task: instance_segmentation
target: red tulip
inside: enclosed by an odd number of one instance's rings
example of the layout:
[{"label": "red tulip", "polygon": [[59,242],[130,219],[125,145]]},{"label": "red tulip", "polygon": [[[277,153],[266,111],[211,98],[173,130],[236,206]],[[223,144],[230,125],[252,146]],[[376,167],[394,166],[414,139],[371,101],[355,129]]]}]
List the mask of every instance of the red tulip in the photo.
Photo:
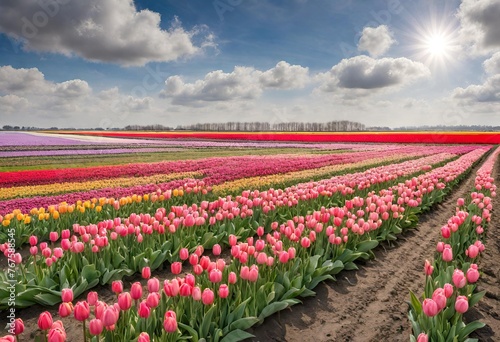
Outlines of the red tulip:
[{"label": "red tulip", "polygon": [[38,323],[38,327],[42,330],[46,330],[50,329],[53,323],[53,320],[51,315],[50,312],[46,311],[44,312],[42,312],[39,316]]},{"label": "red tulip", "polygon": [[29,242],[31,246],[33,246],[37,245],[38,241],[38,240],[37,236],[32,235],[31,237],[30,235]]}]

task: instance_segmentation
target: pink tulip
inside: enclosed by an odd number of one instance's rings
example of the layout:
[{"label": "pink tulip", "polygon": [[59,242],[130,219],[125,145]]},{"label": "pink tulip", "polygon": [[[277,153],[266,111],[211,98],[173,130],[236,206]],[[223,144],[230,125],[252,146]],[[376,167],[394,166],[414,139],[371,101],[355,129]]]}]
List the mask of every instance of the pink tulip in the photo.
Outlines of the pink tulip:
[{"label": "pink tulip", "polygon": [[214,294],[212,290],[208,288],[206,288],[203,292],[201,297],[203,304],[208,305],[212,304],[214,301]]},{"label": "pink tulip", "polygon": [[66,340],[66,333],[63,329],[57,328],[52,328],[49,332],[47,338],[48,342],[65,342]]},{"label": "pink tulip", "polygon": [[450,248],[445,247],[443,251],[442,256],[443,261],[448,262],[452,261],[453,260],[453,256],[452,249]]},{"label": "pink tulip", "polygon": [[475,245],[470,245],[466,251],[466,255],[470,258],[473,259],[477,257],[479,253],[479,248]]},{"label": "pink tulip", "polygon": [[58,312],[60,317],[66,317],[70,316],[73,311],[73,306],[71,302],[64,302],[60,304]]},{"label": "pink tulip", "polygon": [[212,251],[213,255],[218,256],[221,254],[221,246],[219,244],[215,244],[212,249]]},{"label": "pink tulip", "polygon": [[136,282],[132,284],[130,292],[131,296],[133,300],[139,300],[142,296],[142,286],[140,282]]},{"label": "pink tulip", "polygon": [[444,249],[444,242],[441,241],[437,243],[436,250],[437,252],[442,253]]},{"label": "pink tulip", "polygon": [[439,310],[436,302],[433,300],[429,298],[426,298],[423,302],[422,307],[425,314],[429,317],[433,317],[438,314]]},{"label": "pink tulip", "polygon": [[32,235],[31,237],[30,235],[29,242],[31,246],[33,246],[37,245],[38,241],[38,240],[37,236]]},{"label": "pink tulip", "polygon": [[145,300],[144,299],[140,304],[138,309],[138,313],[139,317],[144,318],[149,318],[151,310],[150,309]]},{"label": "pink tulip", "polygon": [[194,266],[198,264],[199,258],[197,254],[194,253],[189,256],[189,263],[193,266]]},{"label": "pink tulip", "polygon": [[80,301],[78,302],[77,302],[74,308],[74,317],[79,321],[84,321],[89,317],[90,313],[90,309],[88,303],[85,301]]},{"label": "pink tulip", "polygon": [[229,245],[231,246],[235,246],[237,242],[237,237],[235,235],[231,234],[230,236],[229,234]]},{"label": "pink tulip", "polygon": [[114,325],[115,325],[118,320],[119,316],[119,312],[116,310],[114,306],[108,306],[103,312],[101,317],[102,325],[105,327],[110,327]]},{"label": "pink tulip", "polygon": [[467,282],[471,284],[477,282],[478,278],[479,280],[480,275],[477,269],[477,268],[470,267],[467,271],[466,274]]},{"label": "pink tulip", "polygon": [[149,293],[146,299],[146,304],[151,308],[155,308],[159,305],[160,299],[160,295],[156,292],[151,292],[153,293]]},{"label": "pink tulip", "polygon": [[180,253],[179,251],[179,255],[180,259],[184,261],[184,260],[188,259],[189,256],[189,252],[187,248],[181,248]]},{"label": "pink tulip", "polygon": [[38,327],[42,330],[46,330],[50,329],[53,323],[52,315],[47,311],[43,312],[39,315],[38,323]]},{"label": "pink tulip", "polygon": [[116,294],[118,295],[119,294],[122,292],[123,292],[123,282],[121,280],[117,280],[112,282],[112,291]]},{"label": "pink tulip", "polygon": [[141,272],[142,278],[145,279],[149,279],[151,276],[151,271],[150,267],[146,266],[145,268],[144,266]]},{"label": "pink tulip", "polygon": [[175,275],[177,275],[181,273],[182,269],[182,263],[180,262],[175,262],[171,264],[171,272]]},{"label": "pink tulip", "polygon": [[101,320],[94,318],[89,323],[89,331],[91,335],[96,336],[100,335],[102,333],[103,329],[103,324]]},{"label": "pink tulip", "polygon": [[95,306],[98,300],[98,296],[97,292],[93,291],[92,291],[87,294],[87,301],[90,306]]},{"label": "pink tulip", "polygon": [[118,303],[121,310],[126,310],[130,309],[132,302],[132,298],[129,292],[123,292],[118,295]]},{"label": "pink tulip", "polygon": [[460,269],[455,269],[454,274],[453,272],[452,280],[456,288],[461,288],[465,286],[466,284],[466,278],[463,272],[464,271],[458,270]]},{"label": "pink tulip", "polygon": [[30,247],[30,254],[32,255],[36,255],[38,252],[38,248],[37,246],[34,246]]},{"label": "pink tulip", "polygon": [[432,275],[432,273],[434,268],[428,260],[425,260],[424,269],[426,275],[428,276]]},{"label": "pink tulip", "polygon": [[176,314],[174,311],[170,310],[165,313],[164,321],[163,325],[166,332],[168,333],[172,333],[177,331],[177,325]]},{"label": "pink tulip", "polygon": [[225,299],[223,298],[227,298],[229,295],[229,290],[227,285],[225,284],[221,284],[219,288],[219,297]]},{"label": "pink tulip", "polygon": [[228,276],[228,283],[231,284],[235,284],[237,281],[237,277],[236,273],[232,272],[230,272]]},{"label": "pink tulip", "polygon": [[69,288],[63,288],[61,292],[61,298],[63,302],[72,302],[73,300],[73,290]]},{"label": "pink tulip", "polygon": [[150,278],[147,283],[148,291],[151,292],[158,292],[160,289],[160,283],[158,279],[159,278]]},{"label": "pink tulip", "polygon": [[309,238],[305,237],[304,236],[301,240],[301,245],[303,248],[307,248],[310,247],[311,242]]},{"label": "pink tulip", "polygon": [[54,232],[50,232],[49,237],[50,241],[52,242],[56,242],[58,240],[59,236],[58,232],[52,231]]},{"label": "pink tulip", "polygon": [[14,335],[17,335],[15,336],[22,334],[25,328],[23,320],[20,318],[16,318],[14,322]]},{"label": "pink tulip", "polygon": [[440,311],[446,307],[446,303],[447,299],[445,295],[444,290],[443,288],[437,288],[434,292],[432,296],[432,301],[433,299],[436,303],[439,311]]},{"label": "pink tulip", "polygon": [[209,280],[214,283],[217,283],[221,281],[222,279],[222,273],[219,269],[215,268],[209,274]]},{"label": "pink tulip", "polygon": [[445,283],[443,287],[445,296],[446,298],[450,298],[452,295],[454,290],[452,285],[448,283]]},{"label": "pink tulip", "polygon": [[192,296],[193,300],[198,301],[200,301],[202,298],[202,293],[200,288],[196,286],[197,287],[193,287],[192,292]]},{"label": "pink tulip", "polygon": [[428,335],[424,333],[420,333],[417,338],[417,342],[428,342],[429,340]]},{"label": "pink tulip", "polygon": [[458,296],[455,303],[455,309],[458,313],[462,314],[466,312],[467,311],[469,306],[468,301],[466,296]]},{"label": "pink tulip", "polygon": [[258,278],[259,273],[258,268],[256,265],[252,265],[250,268],[248,276],[248,280],[251,282],[255,282],[259,279]]},{"label": "pink tulip", "polygon": [[141,333],[138,338],[137,342],[150,342],[150,338],[147,332],[141,332]]}]

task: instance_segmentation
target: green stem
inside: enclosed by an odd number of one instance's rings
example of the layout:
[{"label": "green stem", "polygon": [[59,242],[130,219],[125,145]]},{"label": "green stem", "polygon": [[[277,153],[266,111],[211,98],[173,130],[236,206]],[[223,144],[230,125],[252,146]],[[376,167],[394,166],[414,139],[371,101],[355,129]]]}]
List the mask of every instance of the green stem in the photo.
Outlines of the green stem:
[{"label": "green stem", "polygon": [[83,320],[83,341],[85,342],[87,341],[86,336],[86,327],[85,320]]}]

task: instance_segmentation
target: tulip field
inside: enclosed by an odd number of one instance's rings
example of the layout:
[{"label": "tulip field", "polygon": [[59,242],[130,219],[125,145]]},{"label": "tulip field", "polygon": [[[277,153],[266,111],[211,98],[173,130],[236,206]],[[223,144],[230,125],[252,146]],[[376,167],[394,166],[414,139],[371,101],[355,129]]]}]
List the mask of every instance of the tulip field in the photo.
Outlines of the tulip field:
[{"label": "tulip field", "polygon": [[472,188],[456,201],[456,208],[436,231],[436,242],[426,260],[416,260],[426,278],[419,286],[405,293],[408,304],[405,341],[474,341],[470,335],[486,325],[479,320],[470,320],[465,316],[486,294],[477,286],[482,276],[482,258],[489,245],[485,237],[491,227],[496,193],[495,176],[500,150],[493,144],[491,135],[473,142],[438,141],[434,143],[416,144],[382,142],[366,143],[326,140],[258,141],[265,139],[192,139],[146,134],[110,132],[71,134],[0,132],[0,250],[3,254],[0,273],[0,326],[6,325],[0,341],[251,341],[255,331],[269,319],[314,296],[319,283],[335,281],[338,277],[371,262],[377,250],[404,240],[404,236],[419,226],[419,218],[439,211],[439,206],[465,179],[474,179]]}]

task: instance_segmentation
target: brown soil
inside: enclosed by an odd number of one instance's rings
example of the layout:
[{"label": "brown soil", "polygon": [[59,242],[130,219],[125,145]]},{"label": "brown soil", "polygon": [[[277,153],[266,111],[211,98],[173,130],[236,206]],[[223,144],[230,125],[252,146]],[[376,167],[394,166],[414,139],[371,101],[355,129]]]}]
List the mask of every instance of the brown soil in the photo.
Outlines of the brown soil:
[{"label": "brown soil", "polygon": [[[383,244],[374,250],[376,258],[360,265],[358,271],[343,271],[337,276],[337,280],[322,283],[316,287],[316,297],[303,299],[303,304],[299,304],[270,317],[261,325],[248,330],[256,336],[246,342],[286,341],[290,342],[327,341],[408,341],[411,328],[407,318],[409,289],[419,295],[423,292],[424,277],[423,266],[425,259],[432,259],[435,246],[439,238],[439,229],[454,212],[457,198],[465,196],[473,187],[476,168],[448,197],[444,202],[438,205],[430,212],[421,216],[418,228],[407,232],[391,245]],[[500,241],[497,237],[500,230],[500,214],[494,212],[488,233],[487,248],[480,263],[480,268],[483,272],[478,285],[478,290],[487,289],[487,294],[478,304],[467,313],[466,318],[470,320],[479,319],[488,325],[471,336],[482,341],[500,341],[500,273],[498,263],[500,259]],[[49,308],[36,305],[27,309],[18,309],[15,316],[23,318],[26,328],[18,341],[32,341],[38,332],[37,321],[39,314],[46,310],[52,313],[54,320],[60,319],[57,313],[57,307]],[[68,336],[67,341],[81,341],[81,324],[71,317],[62,319]],[[112,303],[115,297],[108,286],[99,286],[93,289],[98,292],[101,300]],[[0,336],[6,334],[7,313],[2,312],[0,318]],[[155,271],[152,275],[164,279],[169,277],[169,271]],[[132,282],[141,280],[137,276],[124,281],[125,287],[129,288]],[[500,179],[498,166],[495,172],[495,179]],[[86,298],[86,293],[73,302]]]},{"label": "brown soil", "polygon": [[[250,330],[255,337],[246,342],[284,341],[291,342],[326,342],[349,341],[355,342],[408,341],[412,329],[407,316],[410,289],[419,296],[423,291],[425,279],[423,268],[425,259],[432,260],[436,244],[439,240],[440,228],[455,211],[456,201],[459,197],[464,197],[473,187],[476,167],[466,179],[450,194],[446,200],[421,217],[417,229],[406,232],[392,245],[384,244],[375,249],[376,258],[361,265],[357,271],[343,271],[337,277],[337,281],[329,281],[316,286],[316,297],[303,299],[303,304],[299,304],[270,317],[261,325]],[[500,241],[497,236],[500,231],[500,219],[498,214],[494,212],[488,235],[485,254],[479,265],[483,273],[478,285],[478,290],[487,289],[487,294],[476,306],[469,311],[467,318],[471,320],[479,319],[487,325],[472,336],[482,341],[500,341],[500,275],[498,263],[500,259]],[[498,185],[499,174],[497,165],[494,175]]]}]

